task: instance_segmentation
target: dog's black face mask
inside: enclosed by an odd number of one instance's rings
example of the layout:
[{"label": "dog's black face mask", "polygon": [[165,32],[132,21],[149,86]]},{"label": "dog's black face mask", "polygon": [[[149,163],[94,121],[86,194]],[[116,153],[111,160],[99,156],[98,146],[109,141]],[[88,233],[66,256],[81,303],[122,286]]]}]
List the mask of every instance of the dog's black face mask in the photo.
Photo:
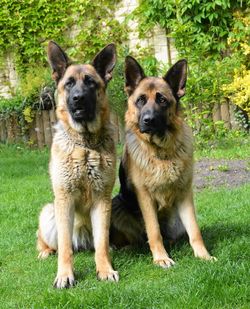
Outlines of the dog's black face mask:
[{"label": "dog's black face mask", "polygon": [[99,109],[98,93],[104,93],[108,83],[112,79],[112,74],[116,61],[116,49],[114,44],[110,44],[103,48],[94,58],[91,65],[72,65],[66,53],[62,50],[60,46],[51,40],[48,46],[48,57],[52,70],[52,77],[56,82],[59,89],[63,88],[63,93],[65,93],[67,107],[70,114],[74,121],[79,122],[90,122],[95,120]]},{"label": "dog's black face mask", "polygon": [[163,136],[174,129],[175,125],[174,121],[178,111],[179,105],[179,100],[185,93],[185,88],[187,72],[187,63],[184,59],[179,61],[169,69],[165,76],[161,78],[157,77],[147,77],[139,63],[133,58],[127,55],[125,63],[125,67],[126,91],[129,96],[129,110],[137,109],[131,115],[138,115],[138,119],[133,119],[133,121],[138,127],[141,133],[160,136]]},{"label": "dog's black face mask", "polygon": [[64,86],[68,94],[67,101],[68,108],[71,115],[73,119],[77,122],[89,122],[94,120],[95,118],[97,102],[97,93],[98,85],[94,78],[89,75],[85,75],[82,79],[76,79],[73,77],[68,78]]},{"label": "dog's black face mask", "polygon": [[136,101],[136,105],[139,110],[139,120],[138,118],[139,129],[141,133],[147,133],[152,135],[155,134],[162,137],[170,126],[167,115],[167,109],[171,106],[166,97],[157,91],[150,99],[145,95],[141,95]]}]

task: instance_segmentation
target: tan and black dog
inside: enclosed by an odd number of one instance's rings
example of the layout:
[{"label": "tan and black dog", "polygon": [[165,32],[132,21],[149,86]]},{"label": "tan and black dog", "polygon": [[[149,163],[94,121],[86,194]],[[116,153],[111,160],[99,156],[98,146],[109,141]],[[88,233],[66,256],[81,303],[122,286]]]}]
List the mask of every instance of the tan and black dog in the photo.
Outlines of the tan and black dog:
[{"label": "tan and black dog", "polygon": [[37,244],[40,258],[46,258],[50,253],[58,251],[58,272],[53,286],[60,288],[71,287],[75,281],[73,271],[73,251],[82,249],[95,248],[95,256],[97,277],[101,280],[119,281],[118,273],[112,269],[109,254],[109,232],[111,209],[111,194],[115,179],[115,169],[116,159],[112,128],[106,94],[106,86],[110,79],[116,60],[116,50],[113,44],[108,45],[96,56],[91,64],[82,64],[74,65],[70,63],[66,54],[56,43],[51,41],[48,47],[48,58],[53,71],[52,75],[57,84],[57,122],[51,150],[50,173],[55,198],[53,204],[48,204],[42,209],[39,220],[38,240]]},{"label": "tan and black dog", "polygon": [[171,68],[163,78],[153,77],[146,77],[142,68],[134,58],[127,56],[125,65],[126,91],[128,95],[128,109],[125,116],[126,128],[125,147],[119,172],[119,176],[121,185],[120,192],[113,200],[112,217],[112,240],[118,247],[127,244],[136,244],[143,240],[146,232],[154,263],[164,268],[169,267],[175,263],[169,256],[164,247],[163,241],[165,238],[175,240],[187,232],[195,256],[207,260],[212,259],[205,246],[197,223],[193,199],[192,183],[193,173],[193,157],[192,132],[181,116],[179,99],[185,94],[185,87],[187,75],[187,60],[180,60]]}]

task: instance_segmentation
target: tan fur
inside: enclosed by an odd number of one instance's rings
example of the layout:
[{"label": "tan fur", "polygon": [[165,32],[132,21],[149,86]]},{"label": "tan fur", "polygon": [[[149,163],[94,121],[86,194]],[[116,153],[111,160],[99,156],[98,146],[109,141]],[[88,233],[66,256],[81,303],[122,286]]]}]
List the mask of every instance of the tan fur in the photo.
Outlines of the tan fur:
[{"label": "tan fur", "polygon": [[[58,270],[55,282],[56,287],[61,288],[73,285],[74,281],[73,268],[73,250],[88,249],[95,248],[96,271],[99,279],[118,280],[118,273],[114,271],[111,265],[109,254],[109,230],[111,206],[111,194],[115,179],[115,167],[116,163],[115,148],[113,137],[113,129],[111,125],[104,83],[91,65],[71,65],[59,83],[57,90],[57,114],[58,122],[55,127],[55,133],[51,150],[50,173],[55,200],[53,204],[46,205],[41,212],[40,219],[37,245],[39,252],[39,257],[47,257],[50,252],[58,251]],[[67,93],[64,88],[64,82],[68,77],[73,75],[75,79],[81,79],[86,74],[91,75],[99,85],[98,101],[95,120],[84,125],[75,122],[69,113],[66,102]],[[94,211],[95,215],[91,216]]]},{"label": "tan fur", "polygon": [[[166,221],[172,221],[177,226],[172,228],[173,232],[172,238],[175,239],[186,230],[189,236],[190,243],[194,251],[195,256],[205,259],[212,259],[204,245],[200,231],[197,223],[192,196],[193,160],[192,132],[183,119],[179,111],[176,112],[176,102],[167,83],[161,78],[150,77],[142,79],[139,85],[128,99],[128,109],[125,116],[126,124],[126,134],[125,147],[123,157],[123,161],[126,167],[127,177],[137,197],[143,218],[150,248],[153,255],[154,263],[162,267],[168,267],[174,264],[174,260],[170,259],[164,247],[161,231]],[[160,138],[154,135],[140,133],[138,120],[140,111],[135,104],[136,98],[146,94],[148,107],[155,104],[154,99],[156,92],[163,93],[170,103],[170,107],[166,111],[165,117],[169,119],[171,123],[171,127],[165,136]],[[122,232],[130,243],[138,241],[138,237],[131,238],[132,233],[127,226],[129,225],[127,220],[122,226],[122,221],[118,219],[117,210],[115,210],[112,217],[113,224],[117,230]],[[143,230],[143,224],[141,221],[141,226]],[[180,225],[178,217],[181,219]]]}]

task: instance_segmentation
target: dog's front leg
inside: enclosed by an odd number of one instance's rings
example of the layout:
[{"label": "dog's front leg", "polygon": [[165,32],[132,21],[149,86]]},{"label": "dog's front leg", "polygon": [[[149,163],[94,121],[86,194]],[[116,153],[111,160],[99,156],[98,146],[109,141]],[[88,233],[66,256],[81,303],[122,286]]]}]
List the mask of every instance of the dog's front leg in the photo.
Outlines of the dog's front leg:
[{"label": "dog's front leg", "polygon": [[111,197],[109,201],[105,200],[101,200],[96,203],[91,210],[91,218],[93,235],[95,251],[95,256],[97,279],[102,280],[118,281],[119,277],[118,272],[113,270],[110,259],[109,252],[109,233],[111,210]]},{"label": "dog's front leg", "polygon": [[184,199],[183,201],[178,204],[178,211],[182,222],[184,226],[189,237],[189,241],[192,248],[193,248],[194,254],[197,257],[207,260],[216,260],[216,258],[212,257],[211,256],[208,252],[203,241],[203,240],[197,221],[196,217],[194,204],[193,199],[193,194],[191,190]]},{"label": "dog's front leg", "polygon": [[170,266],[175,264],[173,260],[169,258],[169,257],[164,247],[157,215],[157,211],[154,202],[147,191],[143,188],[137,189],[137,195],[139,203],[141,209],[145,224],[148,240],[151,251],[153,255],[153,260],[155,264],[164,268],[169,268]]},{"label": "dog's front leg", "polygon": [[74,201],[72,196],[68,192],[64,192],[64,190],[58,190],[55,195],[55,213],[56,223],[58,234],[58,269],[56,278],[54,282],[54,287],[59,288],[66,288],[70,287],[74,285],[73,264],[73,259],[72,238],[74,219]]}]

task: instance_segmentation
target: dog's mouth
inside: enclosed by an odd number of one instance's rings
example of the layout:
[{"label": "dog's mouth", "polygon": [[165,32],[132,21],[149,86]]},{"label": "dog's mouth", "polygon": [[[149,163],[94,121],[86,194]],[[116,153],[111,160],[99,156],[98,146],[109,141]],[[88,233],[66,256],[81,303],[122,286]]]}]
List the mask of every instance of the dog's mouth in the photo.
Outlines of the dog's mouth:
[{"label": "dog's mouth", "polygon": [[155,131],[151,128],[144,127],[140,127],[140,133],[151,134]]},{"label": "dog's mouth", "polygon": [[157,128],[154,126],[152,126],[141,124],[139,126],[140,133],[151,134],[157,133]]},{"label": "dog's mouth", "polygon": [[83,108],[79,108],[77,109],[71,110],[71,114],[74,120],[78,122],[91,122],[95,119],[95,115],[94,111],[87,111],[87,110]]},{"label": "dog's mouth", "polygon": [[78,119],[80,120],[85,118],[86,117],[86,113],[85,109],[79,109],[72,111],[74,119],[78,120]]},{"label": "dog's mouth", "polygon": [[163,130],[163,128],[152,127],[144,126],[139,126],[139,129],[140,133],[145,134],[147,134],[151,136],[155,135],[159,137],[161,137],[165,135],[166,133],[167,135],[167,130],[166,126]]}]

